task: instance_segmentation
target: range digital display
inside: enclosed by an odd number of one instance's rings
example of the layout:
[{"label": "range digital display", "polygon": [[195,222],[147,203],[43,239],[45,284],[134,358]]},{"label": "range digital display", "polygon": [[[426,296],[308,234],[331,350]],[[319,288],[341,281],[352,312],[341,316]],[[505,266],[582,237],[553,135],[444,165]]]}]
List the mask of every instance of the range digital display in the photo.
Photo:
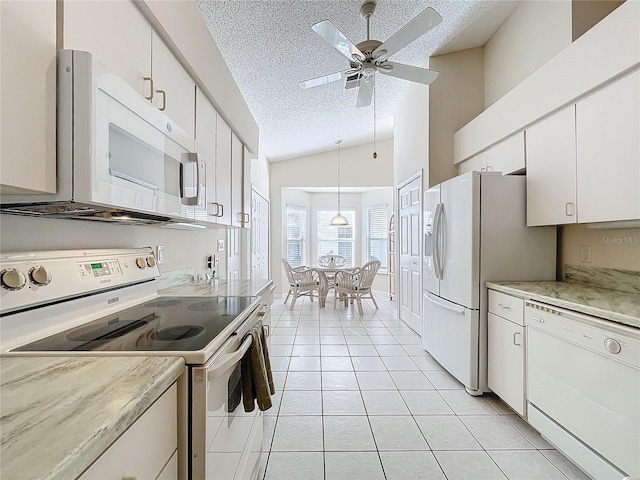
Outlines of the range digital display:
[{"label": "range digital display", "polygon": [[104,266],[100,263],[93,263],[92,265],[91,263],[91,268],[94,269],[99,269],[103,267]]}]

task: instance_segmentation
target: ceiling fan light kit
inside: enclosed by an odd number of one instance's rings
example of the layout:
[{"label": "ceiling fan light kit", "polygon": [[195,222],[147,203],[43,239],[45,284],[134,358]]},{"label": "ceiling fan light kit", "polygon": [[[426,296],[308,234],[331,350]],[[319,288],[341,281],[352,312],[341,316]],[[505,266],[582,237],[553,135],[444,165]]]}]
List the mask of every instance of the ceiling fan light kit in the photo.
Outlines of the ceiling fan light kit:
[{"label": "ceiling fan light kit", "polygon": [[313,25],[311,29],[346,57],[349,61],[349,69],[309,80],[298,82],[301,88],[306,89],[340,80],[346,79],[345,89],[358,88],[357,107],[370,106],[373,94],[373,84],[376,72],[393,77],[428,85],[434,81],[439,73],[425,68],[389,62],[388,58],[414,41],[442,22],[442,18],[433,8],[428,7],[410,21],[384,42],[370,39],[370,19],[375,11],[376,5],[375,1],[368,0],[360,7],[360,15],[367,21],[367,39],[355,45],[329,20],[324,20]]}]

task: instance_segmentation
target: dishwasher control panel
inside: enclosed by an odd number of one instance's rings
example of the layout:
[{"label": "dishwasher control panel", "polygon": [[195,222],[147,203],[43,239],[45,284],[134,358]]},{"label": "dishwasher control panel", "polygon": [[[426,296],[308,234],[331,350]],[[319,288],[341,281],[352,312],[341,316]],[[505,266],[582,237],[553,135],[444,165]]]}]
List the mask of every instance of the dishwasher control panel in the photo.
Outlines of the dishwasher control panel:
[{"label": "dishwasher control panel", "polygon": [[537,329],[593,351],[636,367],[640,369],[640,329],[627,326],[536,302],[525,301],[525,326]]}]

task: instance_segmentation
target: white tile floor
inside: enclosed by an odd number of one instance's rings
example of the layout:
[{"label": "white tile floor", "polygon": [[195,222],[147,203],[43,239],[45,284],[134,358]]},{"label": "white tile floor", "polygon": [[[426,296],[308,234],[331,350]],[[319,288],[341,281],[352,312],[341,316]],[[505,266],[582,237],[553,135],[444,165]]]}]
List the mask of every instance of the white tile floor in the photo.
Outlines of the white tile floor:
[{"label": "white tile floor", "polygon": [[419,337],[394,315],[394,307],[385,293],[375,294],[380,309],[374,311],[372,301],[367,300],[364,315],[359,317],[353,307],[333,309],[332,300],[323,308],[306,298],[297,300],[293,313],[282,304],[282,298],[275,297],[272,312],[271,360],[277,391],[272,408],[265,412],[265,450],[261,465],[265,480],[345,480],[492,479],[588,479],[585,475],[548,444],[495,396],[473,397],[431,357],[421,347]]}]

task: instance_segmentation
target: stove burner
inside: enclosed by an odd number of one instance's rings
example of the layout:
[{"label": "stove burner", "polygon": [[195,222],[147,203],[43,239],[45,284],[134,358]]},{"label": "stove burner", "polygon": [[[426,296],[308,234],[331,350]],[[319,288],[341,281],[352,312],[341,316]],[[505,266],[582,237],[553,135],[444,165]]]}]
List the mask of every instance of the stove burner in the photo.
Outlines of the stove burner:
[{"label": "stove burner", "polygon": [[[187,307],[188,310],[202,312],[218,310],[226,306],[217,301],[204,301],[202,302],[195,303],[188,306]],[[228,316],[228,312],[220,315],[223,316]]]},{"label": "stove burner", "polygon": [[164,300],[159,300],[147,303],[143,306],[153,308],[158,307],[162,308],[163,307],[168,307],[178,305],[183,302],[175,299],[168,299]]},{"label": "stove burner", "polygon": [[152,334],[152,339],[160,341],[175,341],[190,338],[201,334],[205,331],[203,327],[195,325],[183,325],[179,326],[170,327],[157,331]]},{"label": "stove burner", "polygon": [[98,326],[92,326],[75,330],[66,336],[68,340],[82,342],[87,342],[105,340],[116,338],[148,325],[148,322],[144,320],[125,320],[115,319],[104,325]]}]

